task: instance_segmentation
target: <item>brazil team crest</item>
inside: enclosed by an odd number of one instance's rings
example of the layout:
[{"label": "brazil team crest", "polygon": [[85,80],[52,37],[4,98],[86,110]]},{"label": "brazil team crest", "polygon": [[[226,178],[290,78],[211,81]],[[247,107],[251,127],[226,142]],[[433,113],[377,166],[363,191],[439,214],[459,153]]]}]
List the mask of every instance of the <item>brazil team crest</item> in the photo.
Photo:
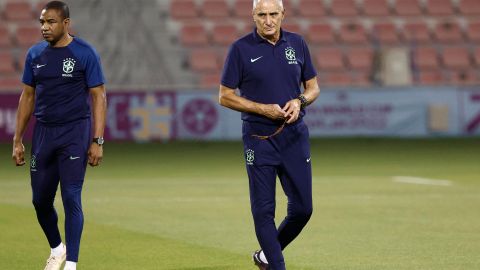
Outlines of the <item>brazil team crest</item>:
[{"label": "brazil team crest", "polygon": [[285,55],[288,62],[288,64],[298,64],[298,62],[296,60],[295,50],[291,47],[287,47],[285,50]]},{"label": "brazil team crest", "polygon": [[31,156],[30,166],[32,171],[36,171],[36,156],[34,155]]},{"label": "brazil team crest", "polygon": [[64,72],[63,76],[66,77],[72,77],[71,73],[74,71],[75,63],[77,62],[73,59],[71,58],[67,58],[63,60],[63,72]]},{"label": "brazil team crest", "polygon": [[246,161],[247,165],[253,165],[254,157],[254,151],[251,149],[247,149],[245,153],[246,155]]}]

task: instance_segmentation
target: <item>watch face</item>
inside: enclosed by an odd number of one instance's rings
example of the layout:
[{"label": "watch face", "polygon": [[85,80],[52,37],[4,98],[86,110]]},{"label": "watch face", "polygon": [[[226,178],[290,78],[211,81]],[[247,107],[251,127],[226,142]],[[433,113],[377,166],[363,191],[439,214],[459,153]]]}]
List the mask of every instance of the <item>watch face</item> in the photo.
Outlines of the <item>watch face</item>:
[{"label": "watch face", "polygon": [[104,138],[102,137],[98,137],[100,138],[96,138],[95,141],[97,144],[102,145],[104,144]]}]

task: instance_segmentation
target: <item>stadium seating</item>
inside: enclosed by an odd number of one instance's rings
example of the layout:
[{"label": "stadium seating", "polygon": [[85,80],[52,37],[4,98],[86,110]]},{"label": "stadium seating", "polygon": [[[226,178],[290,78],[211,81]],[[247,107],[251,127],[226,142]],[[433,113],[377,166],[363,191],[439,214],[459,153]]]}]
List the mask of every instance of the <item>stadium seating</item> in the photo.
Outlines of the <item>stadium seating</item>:
[{"label": "stadium seating", "polygon": [[220,74],[218,71],[217,73],[203,74],[201,76],[199,86],[201,88],[207,88],[209,89],[214,88],[218,88],[220,80]]},{"label": "stadium seating", "polygon": [[409,22],[403,26],[403,35],[406,42],[412,44],[420,44],[431,43],[431,39],[430,32],[427,25],[425,23],[421,22]]},{"label": "stadium seating", "polygon": [[369,86],[372,84],[371,79],[371,71],[358,71],[360,72],[355,72],[350,76],[351,80],[351,84],[354,86],[361,86],[366,87],[364,86]]},{"label": "stadium seating", "polygon": [[299,24],[296,22],[291,20],[283,23],[282,24],[283,29],[285,29],[287,31],[297,33],[302,33],[300,24]]},{"label": "stadium seating", "polygon": [[28,1],[15,1],[11,0],[5,3],[5,4],[3,13],[5,18],[7,21],[16,22],[27,22],[32,20],[33,16],[32,7]]},{"label": "stadium seating", "polygon": [[332,47],[330,48],[322,48],[317,51],[314,55],[315,60],[320,71],[345,71],[344,59],[343,54],[341,50],[337,48]]},{"label": "stadium seating", "polygon": [[452,0],[427,0],[427,2],[426,9],[428,14],[433,15],[453,15],[454,13],[453,5],[451,1]]},{"label": "stadium seating", "polygon": [[431,70],[429,71],[421,71],[419,75],[417,83],[423,85],[440,85],[445,83],[444,78],[444,77],[441,71],[437,70]]},{"label": "stadium seating", "polygon": [[229,17],[230,13],[230,9],[225,0],[205,0],[201,6],[201,12],[205,18],[210,19],[219,18],[223,19]]},{"label": "stadium seating", "polygon": [[297,10],[296,5],[294,5],[293,1],[283,1],[283,6],[288,17],[296,17],[297,15]]},{"label": "stadium seating", "polygon": [[363,3],[363,13],[368,16],[388,16],[390,12],[390,9],[388,0],[364,0]]},{"label": "stadium seating", "polygon": [[205,29],[203,25],[195,24],[193,25],[183,25],[181,30],[180,37],[181,43],[186,46],[205,46],[209,44],[209,40],[207,32]]},{"label": "stadium seating", "polygon": [[480,68],[480,47],[476,47],[473,53],[474,61],[476,65],[477,69]]},{"label": "stadium seating", "polygon": [[189,61],[191,69],[197,72],[201,72],[205,73],[218,71],[220,68],[218,58],[218,54],[214,50],[206,49],[196,49],[191,52]]},{"label": "stadium seating", "polygon": [[479,82],[478,72],[474,70],[461,70],[457,71],[453,71],[448,73],[448,77],[449,81],[450,84],[461,85],[471,85],[478,84]]},{"label": "stadium seating", "polygon": [[213,26],[211,36],[212,34],[212,40],[214,44],[223,46],[227,46],[229,45],[239,37],[238,29],[236,25],[232,24],[224,24],[220,23]]},{"label": "stadium seating", "polygon": [[421,48],[416,48],[413,53],[413,57],[412,59],[415,66],[422,70],[431,70],[438,69],[439,67],[439,58],[438,53],[436,49],[431,47],[419,47]]},{"label": "stadium seating", "polygon": [[340,31],[339,35],[339,39],[343,42],[347,44],[364,44],[368,43],[368,40],[367,33],[363,25],[358,23],[353,22],[349,22],[342,25]]},{"label": "stadium seating", "polygon": [[[431,85],[455,83],[466,84],[475,81],[475,72],[462,73],[465,68],[478,69],[480,65],[476,53],[464,55],[469,43],[480,44],[480,17],[474,11],[479,5],[472,5],[476,0],[338,0],[331,1],[320,0],[283,1],[288,14],[282,25],[283,29],[302,34],[306,39],[323,84],[340,86],[350,83],[354,85],[366,85],[373,84],[371,74],[374,56],[379,47],[397,46],[406,47],[412,51],[414,83]],[[191,52],[209,46],[224,52],[231,43],[242,35],[251,31],[254,24],[251,20],[252,4],[251,0],[195,0],[199,24],[172,15],[173,19],[181,22],[181,43]],[[208,82],[219,76],[218,72],[221,68],[220,60],[201,68],[203,74],[198,77],[200,85],[208,85]],[[462,47],[461,52],[450,52],[450,46]],[[231,13],[228,22],[218,20],[224,18]],[[198,64],[193,63],[192,68],[199,69]]]},{"label": "stadium seating", "polygon": [[300,0],[298,6],[298,15],[302,17],[309,18],[313,19],[318,18],[321,16],[325,16],[326,15],[326,11],[322,1],[320,0]]},{"label": "stadium seating", "polygon": [[355,0],[336,0],[331,2],[330,7],[330,11],[332,15],[342,17],[349,17],[358,15],[358,9]]},{"label": "stadium seating", "polygon": [[418,0],[398,0],[394,2],[394,9],[398,15],[403,16],[420,16],[422,13],[422,9],[420,4]]},{"label": "stadium seating", "polygon": [[[318,69],[322,85],[342,86],[347,84],[358,85],[374,85],[371,80],[372,60],[379,48],[395,46],[409,49],[412,53],[412,70],[416,84],[436,85],[447,84],[471,85],[475,83],[479,84],[480,64],[480,0],[294,0],[284,2],[286,12],[286,19],[281,26],[286,30],[296,32],[304,36],[310,49],[312,57]],[[178,69],[191,75],[191,81],[202,87],[217,86],[225,52],[233,41],[252,30],[252,0],[162,0],[161,16],[157,16],[153,22],[166,27],[166,31],[174,42],[170,42],[180,53]],[[17,81],[24,62],[24,52],[33,44],[41,40],[37,19],[39,10],[44,6],[46,0],[0,0],[0,50],[9,57],[2,68],[10,74],[0,72],[0,78],[8,82],[13,75]],[[93,8],[100,3],[93,0],[86,0],[77,6],[89,5]],[[160,33],[156,38],[162,40]],[[80,27],[87,27],[81,23]]]},{"label": "stadium seating", "polygon": [[34,17],[37,16],[49,1],[50,0],[41,0],[37,2],[33,7],[34,7],[33,11],[34,15]]},{"label": "stadium seating", "polygon": [[321,84],[333,86],[351,86],[353,83],[353,78],[348,74],[344,72],[322,72],[322,73],[319,80]]},{"label": "stadium seating", "polygon": [[478,21],[470,21],[467,27],[466,31],[466,35],[468,39],[469,40],[476,43],[476,44],[480,44],[480,20],[476,20]]},{"label": "stadium seating", "polygon": [[460,28],[458,24],[454,21],[446,21],[444,22],[438,23],[435,28],[435,30],[434,35],[437,41],[441,43],[459,43],[463,42],[463,36]]},{"label": "stadium seating", "polygon": [[372,35],[380,44],[389,44],[387,45],[397,44],[401,41],[400,40],[397,29],[395,25],[391,23],[379,23],[374,25]]},{"label": "stadium seating", "polygon": [[7,51],[0,51],[0,74],[5,75],[11,75],[15,73],[14,59],[10,51],[9,50]]},{"label": "stadium seating", "polygon": [[16,39],[17,45],[23,48],[25,48],[29,47],[38,42],[42,40],[40,28],[38,25],[22,25],[17,28],[16,33]]},{"label": "stadium seating", "polygon": [[465,70],[470,68],[470,62],[471,64],[469,52],[466,48],[462,47],[447,47],[449,48],[444,48],[442,52],[443,63],[446,68],[453,69],[461,69]]},{"label": "stadium seating", "polygon": [[346,57],[348,65],[351,69],[356,70],[367,71],[371,70],[372,66],[373,58],[373,52],[371,48],[359,47],[361,48],[352,48],[346,52]]},{"label": "stadium seating", "polygon": [[252,8],[253,6],[252,1],[248,0],[236,0],[234,4],[233,10],[233,14],[238,17],[249,18],[253,17],[252,16]]},{"label": "stadium seating", "polygon": [[307,40],[308,40],[310,45],[327,45],[332,44],[336,41],[335,40],[334,32],[331,25],[327,23],[313,23],[308,26],[308,30],[305,32],[305,36]]},{"label": "stadium seating", "polygon": [[174,0],[176,1],[171,1],[170,12],[170,16],[171,16],[175,19],[185,19],[189,18],[191,19],[195,18],[199,15],[198,12],[197,7],[194,0]]},{"label": "stadium seating", "polygon": [[480,6],[479,1],[475,0],[460,0],[459,6],[459,10],[462,14],[469,15],[480,15]]},{"label": "stadium seating", "polygon": [[6,48],[10,48],[12,45],[11,38],[8,30],[6,26],[4,25],[0,25],[0,49]]}]

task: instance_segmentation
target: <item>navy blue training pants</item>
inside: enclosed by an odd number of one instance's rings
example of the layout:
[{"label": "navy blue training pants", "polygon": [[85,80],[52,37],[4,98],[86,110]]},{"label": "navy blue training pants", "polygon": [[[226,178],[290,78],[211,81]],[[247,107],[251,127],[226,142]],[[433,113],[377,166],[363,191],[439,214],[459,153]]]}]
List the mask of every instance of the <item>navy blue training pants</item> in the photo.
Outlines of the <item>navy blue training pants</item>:
[{"label": "navy blue training pants", "polygon": [[57,223],[58,219],[54,206],[54,200],[58,185],[60,183],[62,199],[65,212],[65,233],[67,253],[67,261],[78,262],[80,240],[84,223],[81,200],[81,193],[86,169],[88,148],[90,143],[90,119],[84,119],[74,122],[59,126],[50,127],[37,122],[34,131],[30,169],[31,173],[31,184],[33,196],[32,201],[35,208],[38,220],[52,248],[58,246],[61,242],[60,234]]},{"label": "navy blue training pants", "polygon": [[[282,251],[288,244],[296,238],[310,219],[312,212],[312,178],[310,156],[309,134],[307,126],[301,119],[294,123],[286,126],[282,132],[277,135],[266,140],[261,140],[250,135],[254,134],[263,135],[273,134],[278,127],[259,123],[243,121],[243,138],[247,172],[249,181],[251,208],[254,220],[255,229],[258,241],[266,256],[271,270],[285,270],[286,268]],[[288,200],[287,216],[277,229],[274,221],[275,213],[275,192],[277,175]]]}]

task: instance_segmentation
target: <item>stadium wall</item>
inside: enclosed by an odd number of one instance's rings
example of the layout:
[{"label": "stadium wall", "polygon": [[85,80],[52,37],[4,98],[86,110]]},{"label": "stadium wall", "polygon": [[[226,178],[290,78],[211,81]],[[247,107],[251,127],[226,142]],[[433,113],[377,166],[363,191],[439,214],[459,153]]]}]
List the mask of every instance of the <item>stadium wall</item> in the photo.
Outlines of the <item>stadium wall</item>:
[{"label": "stadium wall", "polygon": [[[418,137],[457,136],[480,136],[480,91],[476,88],[465,88],[443,87],[437,88],[417,87],[415,88],[403,88],[359,89],[354,91],[343,89],[323,89],[317,102],[308,107],[305,119],[309,126],[311,137],[363,136],[374,137]],[[107,140],[148,141],[193,140],[241,140],[241,122],[239,113],[219,106],[217,102],[217,92],[195,91],[190,91],[110,91],[108,95],[109,104],[106,134]],[[16,108],[19,94],[3,93],[0,97],[0,141],[10,142],[14,133]],[[26,135],[26,140],[31,139],[31,126]]]}]

